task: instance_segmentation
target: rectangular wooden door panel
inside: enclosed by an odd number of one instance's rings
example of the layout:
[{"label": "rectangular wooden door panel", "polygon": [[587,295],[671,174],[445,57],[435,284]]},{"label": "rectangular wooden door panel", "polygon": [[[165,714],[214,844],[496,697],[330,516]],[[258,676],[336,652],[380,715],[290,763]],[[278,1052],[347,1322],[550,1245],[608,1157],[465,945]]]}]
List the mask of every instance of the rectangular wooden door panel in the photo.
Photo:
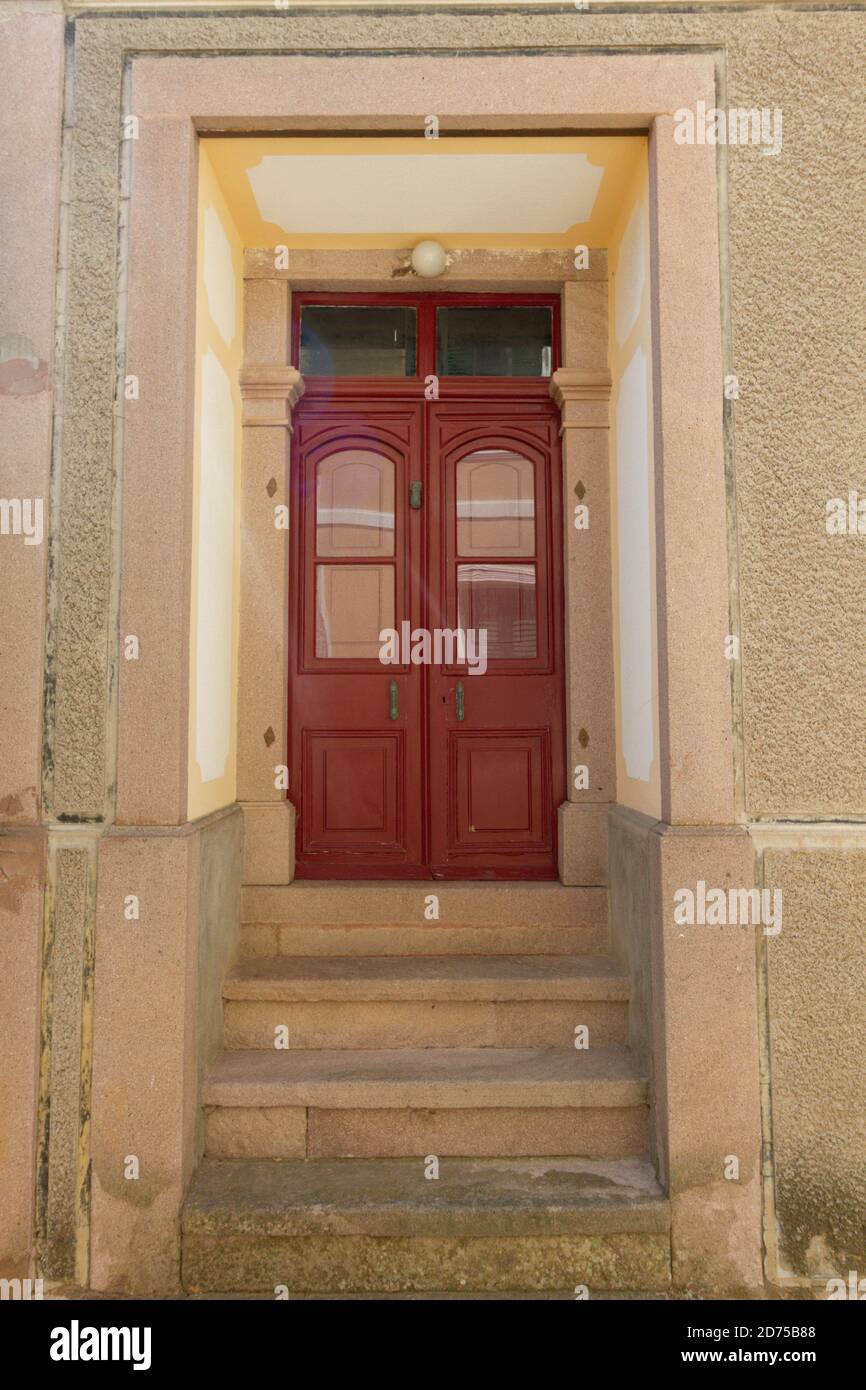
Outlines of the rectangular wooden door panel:
[{"label": "rectangular wooden door panel", "polygon": [[305,732],[303,766],[304,783],[309,790],[308,812],[302,827],[302,844],[305,853],[318,850],[351,850],[376,855],[407,851],[403,784],[405,775],[404,731],[398,730],[390,735],[335,732]]},{"label": "rectangular wooden door panel", "polygon": [[451,803],[453,822],[451,838],[454,852],[489,853],[544,851],[550,842],[551,810],[549,803],[549,735],[547,730],[506,734],[495,731],[464,733],[451,730],[449,734],[449,782],[453,792]]}]

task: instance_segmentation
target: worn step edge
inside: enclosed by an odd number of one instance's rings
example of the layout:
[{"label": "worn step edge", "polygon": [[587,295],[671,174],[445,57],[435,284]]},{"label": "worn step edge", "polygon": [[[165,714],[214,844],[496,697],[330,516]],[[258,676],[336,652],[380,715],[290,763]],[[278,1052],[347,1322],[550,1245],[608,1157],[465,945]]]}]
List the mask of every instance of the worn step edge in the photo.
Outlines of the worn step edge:
[{"label": "worn step edge", "polygon": [[461,956],[369,957],[290,957],[277,955],[240,960],[224,980],[223,995],[231,1000],[315,1002],[419,1000],[506,1002],[525,1000],[562,1000],[620,1002],[629,998],[629,976],[606,957]]},{"label": "worn step edge", "polygon": [[425,1164],[415,1159],[311,1160],[203,1160],[193,1180],[182,1212],[183,1233],[220,1237],[253,1234],[260,1237],[325,1235],[438,1237],[547,1235],[668,1232],[670,1223],[669,1205],[649,1164],[636,1159],[599,1161],[569,1158],[538,1159],[442,1159],[437,1180],[425,1179]]},{"label": "worn step edge", "polygon": [[202,1099],[205,1106],[280,1107],[301,1106],[325,1109],[453,1108],[622,1107],[646,1104],[649,1090],[630,1053],[622,1046],[581,1051],[562,1048],[532,1049],[452,1048],[294,1051],[259,1051],[248,1049],[224,1054],[204,1083]]},{"label": "worn step edge", "polygon": [[606,1291],[642,1289],[668,1291],[671,1285],[671,1249],[669,1233],[615,1232],[518,1236],[387,1237],[326,1235],[277,1237],[184,1235],[182,1242],[182,1285],[190,1293],[268,1293],[272,1299],[277,1289],[288,1289],[290,1299],[305,1294],[398,1295],[451,1292],[512,1294],[561,1290],[564,1283],[587,1286],[593,1298]]},{"label": "worn step edge", "polygon": [[567,887],[558,883],[508,883],[488,882],[452,883],[421,880],[410,884],[390,882],[317,883],[300,881],[287,885],[243,887],[240,918],[245,923],[335,927],[384,926],[425,927],[425,899],[434,893],[439,899],[438,927],[520,926],[525,927],[589,927],[607,923],[608,905],[607,888]]},{"label": "worn step edge", "polygon": [[493,957],[530,955],[556,958],[604,953],[610,949],[606,924],[583,926],[467,925],[461,926],[293,924],[251,920],[243,923],[240,938],[242,958],[254,959],[265,956],[338,958],[378,957],[489,956]]}]

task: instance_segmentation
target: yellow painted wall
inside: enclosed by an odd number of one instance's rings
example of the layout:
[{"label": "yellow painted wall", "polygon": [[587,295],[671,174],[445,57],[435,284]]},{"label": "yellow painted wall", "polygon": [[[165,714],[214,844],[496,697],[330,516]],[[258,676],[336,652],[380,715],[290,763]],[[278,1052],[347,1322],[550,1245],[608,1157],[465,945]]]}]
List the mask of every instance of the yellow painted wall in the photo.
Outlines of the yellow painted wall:
[{"label": "yellow painted wall", "polygon": [[655,817],[661,817],[660,781],[653,454],[652,373],[648,164],[645,153],[636,165],[613,230],[609,248],[610,304],[609,329],[609,359],[612,381],[611,408],[611,509],[617,773],[617,802]]},{"label": "yellow painted wall", "polygon": [[[199,260],[197,341],[195,526],[193,544],[189,814],[197,817],[235,800],[235,779],[238,557],[241,412],[238,377],[242,356],[242,295],[243,247],[272,241],[283,232],[258,218],[246,174],[268,150],[289,156],[322,152],[368,154],[407,149],[405,138],[378,141],[338,139],[312,142],[294,138],[246,140],[220,136],[200,142]],[[608,247],[610,282],[611,445],[615,690],[617,745],[617,798],[620,803],[651,815],[660,815],[660,789],[653,493],[648,175],[644,137],[597,137],[587,146],[606,171],[592,221],[559,237],[484,236],[485,243],[520,244],[581,241]],[[235,496],[235,543],[230,611],[222,615],[221,631],[232,627],[232,673],[229,709],[201,684],[200,642],[215,622],[214,606],[200,588],[203,581],[198,526],[212,482],[206,445],[214,409],[205,409],[209,379],[222,372],[230,383],[233,417]],[[234,331],[227,339],[209,302],[207,280],[219,275],[219,267],[206,255],[207,219],[217,217],[230,248],[235,300]],[[229,749],[224,770],[216,777],[209,759],[202,760],[201,744],[218,743],[214,724],[229,721]],[[385,232],[373,238],[348,233],[338,238],[312,236],[285,238],[293,244],[356,243],[396,244],[399,239]],[[423,157],[435,158],[457,142],[412,140],[411,147]],[[640,521],[640,545],[620,541],[625,506],[632,526]],[[621,341],[617,320],[631,304],[635,317]],[[581,143],[538,138],[538,150]],[[643,513],[637,517],[633,508],[636,480],[643,499]],[[480,151],[495,144],[484,137],[469,143]],[[640,680],[635,682],[632,668],[638,647]],[[620,496],[619,475],[629,483]]]},{"label": "yellow painted wall", "polygon": [[[420,117],[417,136],[365,137],[361,136],[311,137],[263,136],[250,137],[212,136],[205,139],[214,172],[227,199],[246,247],[270,247],[281,243],[292,249],[402,249],[431,234],[447,249],[569,249],[575,245],[606,246],[636,159],[646,142],[643,137],[594,135],[566,136],[496,136],[424,138]],[[372,234],[354,231],[349,217],[346,231],[326,233],[291,232],[262,216],[248,176],[267,158],[281,157],[285,163],[284,181],[291,186],[304,159],[355,156],[369,175],[366,207],[376,207],[377,190],[376,161],[385,156],[403,156],[434,161],[451,156],[487,155],[507,160],[509,156],[552,155],[583,154],[593,168],[601,171],[601,178],[589,220],[555,232],[502,233],[490,227],[474,231],[460,227],[448,232],[418,225],[411,235],[383,226]],[[467,201],[471,201],[471,186],[467,187]]]},{"label": "yellow painted wall", "polygon": [[239,379],[243,347],[243,244],[202,141],[199,151],[199,190],[197,280],[195,423],[191,591],[189,752],[188,757],[188,816],[192,820],[232,803],[236,797],[236,734],[242,408]]}]

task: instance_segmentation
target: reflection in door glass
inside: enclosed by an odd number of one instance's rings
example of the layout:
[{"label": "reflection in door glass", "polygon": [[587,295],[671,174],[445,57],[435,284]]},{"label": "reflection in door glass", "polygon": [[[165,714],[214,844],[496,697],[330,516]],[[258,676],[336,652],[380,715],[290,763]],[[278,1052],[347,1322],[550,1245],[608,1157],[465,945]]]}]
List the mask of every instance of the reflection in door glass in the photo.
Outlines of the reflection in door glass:
[{"label": "reflection in door glass", "polygon": [[534,468],[529,460],[506,449],[488,449],[474,452],[458,462],[456,470],[457,516],[457,551],[462,556],[532,556],[535,548]]},{"label": "reflection in door glass", "polygon": [[316,618],[315,655],[319,658],[344,659],[369,659],[378,657],[381,645],[379,634],[384,628],[394,628],[394,569],[392,565],[318,565],[316,573]]},{"label": "reflection in door glass", "polygon": [[394,464],[391,460],[372,451],[344,450],[319,461],[316,472],[316,549],[319,556],[354,558],[388,556],[394,555]]},{"label": "reflection in door glass", "polygon": [[462,629],[487,630],[487,659],[517,660],[535,658],[537,651],[536,620],[536,577],[534,565],[480,564],[460,564],[457,568],[458,625]]},{"label": "reflection in door glass", "polygon": [[371,376],[404,377],[414,376],[416,369],[416,314],[413,308],[398,306],[351,305],[341,306],[309,304],[302,306],[300,332],[300,372],[306,376]]},{"label": "reflection in door glass", "polygon": [[436,311],[436,372],[442,376],[465,376],[550,377],[552,365],[552,312],[549,307],[537,306],[499,305],[438,307]]}]

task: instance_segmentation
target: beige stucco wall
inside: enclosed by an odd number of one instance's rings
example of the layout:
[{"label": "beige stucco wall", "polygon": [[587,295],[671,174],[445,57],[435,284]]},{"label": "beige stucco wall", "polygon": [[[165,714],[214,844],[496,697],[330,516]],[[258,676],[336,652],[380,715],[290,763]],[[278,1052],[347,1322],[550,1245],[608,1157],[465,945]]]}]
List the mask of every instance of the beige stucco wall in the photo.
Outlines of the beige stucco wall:
[{"label": "beige stucco wall", "polygon": [[196,299],[196,368],[190,635],[188,778],[188,815],[191,820],[232,803],[236,795],[238,612],[240,549],[241,425],[240,369],[243,357],[243,243],[211,164],[206,142],[199,145],[198,245]]},{"label": "beige stucco wall", "polygon": [[782,892],[782,931],[761,943],[767,1005],[764,1042],[773,1103],[765,1115],[765,1138],[774,1156],[774,1190],[770,1195],[767,1240],[771,1260],[782,1278],[823,1283],[828,1277],[866,1268],[866,1226],[863,1189],[866,1170],[866,1085],[863,1061],[866,1048],[866,933],[863,914],[866,901],[866,835],[818,826],[807,832],[787,827],[762,832],[758,837],[760,883]]}]

